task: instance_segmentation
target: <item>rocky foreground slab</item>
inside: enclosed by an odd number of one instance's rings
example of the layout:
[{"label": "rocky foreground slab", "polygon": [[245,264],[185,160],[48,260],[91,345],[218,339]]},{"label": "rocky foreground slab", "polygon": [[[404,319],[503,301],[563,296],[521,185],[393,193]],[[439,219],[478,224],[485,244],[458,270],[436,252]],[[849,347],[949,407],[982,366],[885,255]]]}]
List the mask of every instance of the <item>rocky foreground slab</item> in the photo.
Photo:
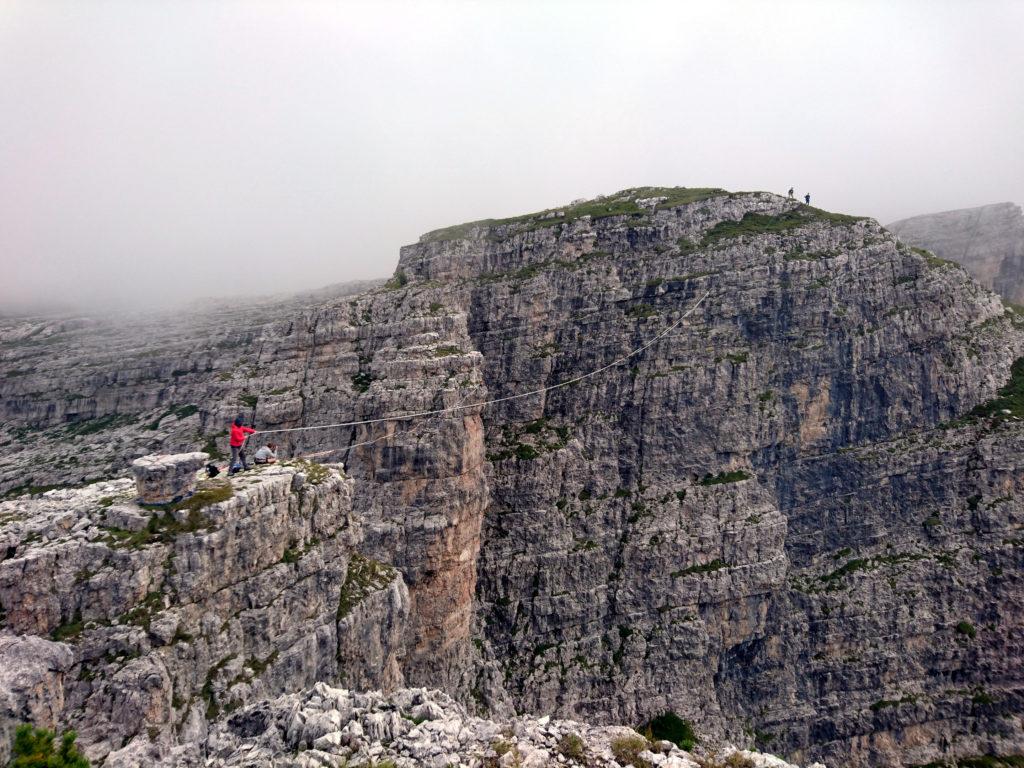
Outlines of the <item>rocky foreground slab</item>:
[{"label": "rocky foreground slab", "polygon": [[[376,766],[380,768],[447,767],[488,768],[538,768],[564,765],[651,768],[791,768],[791,764],[773,756],[726,747],[715,751],[685,751],[669,741],[648,740],[631,728],[616,726],[593,726],[574,721],[532,716],[519,717],[502,722],[474,717],[444,692],[419,688],[399,690],[387,697],[379,692],[358,693],[318,683],[308,690],[247,706],[215,725],[205,741],[182,745],[158,764],[153,753],[124,754],[117,765],[214,766],[226,768],[269,765],[302,768]],[[816,762],[808,768],[825,768]]]}]

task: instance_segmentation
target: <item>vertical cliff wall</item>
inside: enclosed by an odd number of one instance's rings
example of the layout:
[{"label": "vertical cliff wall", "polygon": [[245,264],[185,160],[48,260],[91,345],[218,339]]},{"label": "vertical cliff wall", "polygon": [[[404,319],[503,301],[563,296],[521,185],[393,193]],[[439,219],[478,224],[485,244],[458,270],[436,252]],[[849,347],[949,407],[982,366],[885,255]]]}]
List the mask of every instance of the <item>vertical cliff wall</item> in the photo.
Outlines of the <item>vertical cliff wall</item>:
[{"label": "vertical cliff wall", "polygon": [[[471,291],[470,333],[483,355],[486,387],[498,397],[573,378],[629,353],[663,330],[709,290],[710,297],[669,337],[595,380],[488,409],[484,416],[491,476],[480,569],[480,640],[501,669],[499,686],[490,673],[478,680],[477,696],[490,703],[510,700],[520,709],[640,722],[669,708],[699,723],[702,729],[794,753],[864,764],[933,756],[939,745],[981,731],[965,749],[1013,749],[1021,736],[1003,720],[1019,707],[1020,676],[989,672],[977,659],[994,657],[1018,635],[1017,619],[1002,606],[1020,600],[1017,580],[990,582],[990,571],[1018,561],[1017,551],[1001,542],[1019,527],[1020,510],[1011,490],[991,495],[987,472],[952,479],[979,441],[994,440],[1001,460],[1017,467],[1015,426],[990,434],[938,429],[993,393],[1022,347],[1017,318],[954,264],[904,247],[874,222],[826,214],[771,195],[714,195],[677,207],[669,194],[627,199],[635,210],[609,216],[622,199],[577,219],[570,209],[545,220],[472,225],[427,236],[404,250],[400,267],[415,280],[464,282]],[[903,452],[919,456],[916,441],[893,444],[910,432],[950,464],[918,472],[904,465]],[[957,645],[959,622],[990,627],[988,637]],[[883,498],[859,486],[866,463],[874,467]],[[909,619],[900,601],[919,593],[918,622]],[[983,510],[968,524],[961,511],[969,498]],[[957,489],[937,499],[936,476]],[[969,702],[981,689],[993,701],[981,708]],[[960,708],[951,728],[944,708]]]},{"label": "vertical cliff wall", "polygon": [[[473,223],[431,233],[402,251],[399,268],[388,286],[243,329],[229,324],[206,337],[88,364],[97,329],[26,325],[0,344],[3,464],[4,489],[82,479],[156,447],[218,448],[224,422],[240,410],[264,430],[363,421],[361,425],[281,433],[282,452],[346,463],[364,556],[396,566],[409,590],[407,641],[388,678],[444,687],[478,710],[539,712],[634,724],[669,709],[694,722],[702,733],[809,759],[821,756],[850,765],[928,762],[940,755],[1012,751],[1021,747],[1020,605],[1020,382],[1024,372],[1010,366],[1024,348],[1020,317],[953,263],[903,244],[872,220],[828,213],[771,194],[648,188],[522,217]],[[366,643],[375,669],[383,665],[385,642],[362,635],[369,622],[350,619],[354,642],[338,643],[335,658],[354,664]],[[619,360],[598,376],[523,398],[503,399],[574,379]],[[499,399],[452,414],[375,420]],[[115,327],[101,342],[113,350],[126,341]],[[353,685],[369,684],[376,672],[353,670]]]}]

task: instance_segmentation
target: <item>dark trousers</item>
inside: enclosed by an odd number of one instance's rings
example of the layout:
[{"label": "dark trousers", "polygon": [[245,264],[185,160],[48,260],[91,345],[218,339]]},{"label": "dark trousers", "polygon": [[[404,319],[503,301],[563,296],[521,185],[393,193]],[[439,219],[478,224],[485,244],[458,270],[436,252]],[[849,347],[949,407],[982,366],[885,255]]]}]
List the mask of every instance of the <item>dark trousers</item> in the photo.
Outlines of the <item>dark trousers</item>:
[{"label": "dark trousers", "polygon": [[241,463],[243,469],[248,469],[246,461],[246,455],[243,446],[231,446],[231,460],[229,465],[229,469],[239,463]]}]

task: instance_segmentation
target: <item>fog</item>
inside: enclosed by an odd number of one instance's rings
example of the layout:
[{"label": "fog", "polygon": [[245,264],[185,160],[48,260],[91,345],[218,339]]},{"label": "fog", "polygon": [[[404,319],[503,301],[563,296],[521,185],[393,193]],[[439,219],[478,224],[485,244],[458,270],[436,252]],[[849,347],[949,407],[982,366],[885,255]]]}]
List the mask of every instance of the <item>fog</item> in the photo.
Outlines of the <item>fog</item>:
[{"label": "fog", "polygon": [[101,2],[0,2],[0,312],[52,306],[162,308],[193,298],[274,293],[391,274],[401,245],[434,228],[479,218],[514,215],[632,186],[672,185],[810,192],[814,205],[882,220],[1008,200],[1024,203],[1024,45],[1024,3],[1013,1],[831,2],[421,2]]}]

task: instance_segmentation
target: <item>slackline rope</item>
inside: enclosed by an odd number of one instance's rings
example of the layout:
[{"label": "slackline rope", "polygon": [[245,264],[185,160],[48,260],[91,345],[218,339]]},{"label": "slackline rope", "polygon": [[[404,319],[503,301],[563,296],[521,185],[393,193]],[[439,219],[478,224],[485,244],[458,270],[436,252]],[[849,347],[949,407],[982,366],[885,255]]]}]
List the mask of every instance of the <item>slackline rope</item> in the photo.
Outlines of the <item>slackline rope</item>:
[{"label": "slackline rope", "polygon": [[[436,416],[479,408],[533,396],[574,384],[594,376],[623,363],[641,353],[676,329],[683,321],[697,309],[710,294],[710,288],[701,296],[699,300],[674,323],[646,343],[614,361],[582,375],[555,384],[524,392],[475,403],[463,404],[437,409],[419,411],[400,415],[328,424],[266,430],[260,430],[255,433],[261,435],[358,426],[405,420],[429,416]],[[350,446],[330,450],[345,451],[358,446]]]}]

